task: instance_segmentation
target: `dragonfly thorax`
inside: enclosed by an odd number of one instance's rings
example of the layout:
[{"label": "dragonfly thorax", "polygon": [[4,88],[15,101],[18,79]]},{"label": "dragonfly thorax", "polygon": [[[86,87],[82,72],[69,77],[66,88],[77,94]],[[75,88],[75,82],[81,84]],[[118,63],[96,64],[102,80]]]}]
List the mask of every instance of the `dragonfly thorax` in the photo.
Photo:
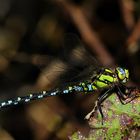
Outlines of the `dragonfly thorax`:
[{"label": "dragonfly thorax", "polygon": [[115,70],[115,71],[111,69],[107,68],[103,69],[102,70],[98,76],[94,78],[92,78],[93,85],[98,89],[101,88],[106,88],[110,86],[113,86],[111,85],[119,82],[122,82],[120,83],[124,84],[128,81],[129,77],[129,71],[126,69],[120,68],[122,67],[117,67]]},{"label": "dragonfly thorax", "polygon": [[115,70],[116,73],[119,81],[124,84],[128,82],[127,81],[129,80],[129,71],[127,69],[119,67],[118,66]]},{"label": "dragonfly thorax", "polygon": [[99,74],[94,78],[92,78],[93,85],[95,85],[97,89],[104,88],[106,88],[119,81],[118,80],[118,79],[115,72],[113,70],[108,68],[105,68],[101,70],[100,74]]}]

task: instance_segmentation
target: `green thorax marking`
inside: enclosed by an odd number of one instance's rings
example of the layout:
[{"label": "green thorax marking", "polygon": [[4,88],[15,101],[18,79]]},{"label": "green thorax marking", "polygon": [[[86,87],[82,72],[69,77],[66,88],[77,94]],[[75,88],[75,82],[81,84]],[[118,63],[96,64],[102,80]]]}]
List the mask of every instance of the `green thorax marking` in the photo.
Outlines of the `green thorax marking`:
[{"label": "green thorax marking", "polygon": [[101,74],[99,74],[93,82],[93,86],[94,85],[98,88],[105,88],[111,85],[113,84],[111,83],[114,83],[118,81],[117,77],[116,76],[116,75],[113,70],[106,68],[105,68]]}]

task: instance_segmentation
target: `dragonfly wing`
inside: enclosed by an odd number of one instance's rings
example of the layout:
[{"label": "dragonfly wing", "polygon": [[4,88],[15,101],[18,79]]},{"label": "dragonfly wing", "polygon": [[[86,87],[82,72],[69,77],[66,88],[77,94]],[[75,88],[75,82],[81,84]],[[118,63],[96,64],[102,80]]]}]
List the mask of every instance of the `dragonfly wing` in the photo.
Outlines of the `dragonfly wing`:
[{"label": "dragonfly wing", "polygon": [[[52,85],[56,87],[64,85],[74,84],[81,81],[90,80],[90,79],[98,74],[101,67],[94,57],[86,50],[81,42],[77,36],[73,34],[67,34],[64,38],[64,40],[62,45],[63,47],[59,59],[57,59],[51,62],[49,66],[45,69],[44,70],[42,78],[39,78],[44,80],[44,75],[46,78],[46,82],[46,83],[50,83],[54,81],[55,81],[56,85]],[[45,83],[45,82],[41,82],[41,83]],[[42,81],[41,79],[40,81]]]},{"label": "dragonfly wing", "polygon": [[65,74],[61,76],[61,79],[65,81],[63,82],[77,82],[83,80],[87,80],[91,78],[89,77],[96,75],[99,70],[100,67],[96,60],[88,50],[84,47],[82,43],[76,35],[72,34],[67,34],[64,39],[63,50],[64,54],[62,58],[63,61],[68,64],[67,70]]}]

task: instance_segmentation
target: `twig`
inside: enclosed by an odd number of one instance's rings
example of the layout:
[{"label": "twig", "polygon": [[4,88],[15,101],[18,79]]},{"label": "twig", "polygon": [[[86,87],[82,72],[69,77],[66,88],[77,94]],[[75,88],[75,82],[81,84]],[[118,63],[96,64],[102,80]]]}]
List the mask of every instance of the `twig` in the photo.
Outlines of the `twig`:
[{"label": "twig", "polygon": [[128,46],[129,45],[137,41],[140,37],[140,20],[138,20],[137,24],[136,24],[134,29],[132,33],[128,38],[127,41]]},{"label": "twig", "polygon": [[121,9],[124,22],[126,26],[129,31],[133,28],[135,24],[134,19],[133,13],[134,9],[134,2],[131,0],[120,0],[120,5]]},{"label": "twig", "polygon": [[69,15],[79,31],[83,39],[88,45],[94,53],[96,53],[97,56],[99,61],[104,65],[112,65],[110,66],[114,65],[114,62],[113,57],[109,54],[105,48],[105,47],[99,38],[97,34],[90,26],[86,18],[83,13],[82,9],[80,7],[76,6],[73,4],[69,2],[69,4],[67,1],[61,0],[56,0],[55,2],[65,9],[65,10]]}]

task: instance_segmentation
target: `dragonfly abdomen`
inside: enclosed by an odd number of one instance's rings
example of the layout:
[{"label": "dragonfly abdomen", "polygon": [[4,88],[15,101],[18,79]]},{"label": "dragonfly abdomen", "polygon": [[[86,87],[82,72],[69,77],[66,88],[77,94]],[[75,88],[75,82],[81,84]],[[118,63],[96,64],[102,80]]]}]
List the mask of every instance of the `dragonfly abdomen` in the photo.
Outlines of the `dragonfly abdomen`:
[{"label": "dragonfly abdomen", "polygon": [[17,105],[17,104],[31,102],[29,101],[41,99],[46,97],[59,95],[61,93],[57,90],[53,90],[55,91],[46,92],[48,91],[43,91],[36,93],[30,93],[29,95],[21,97],[19,97],[5,101],[0,103],[0,108],[3,108],[8,106]]},{"label": "dragonfly abdomen", "polygon": [[96,85],[95,87],[92,83],[88,82],[84,81],[86,82],[81,82],[77,85],[69,86],[67,88],[63,89],[62,94],[66,94],[76,92],[76,93],[83,92],[83,93],[92,92],[96,90],[97,90]]}]

